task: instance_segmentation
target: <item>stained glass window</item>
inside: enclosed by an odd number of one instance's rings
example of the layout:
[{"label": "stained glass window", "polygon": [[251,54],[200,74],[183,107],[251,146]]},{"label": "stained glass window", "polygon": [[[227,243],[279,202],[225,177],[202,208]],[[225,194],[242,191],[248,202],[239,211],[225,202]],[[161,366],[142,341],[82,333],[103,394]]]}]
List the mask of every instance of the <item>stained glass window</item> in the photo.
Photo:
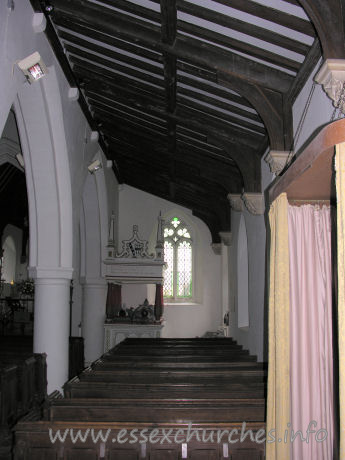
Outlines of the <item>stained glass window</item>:
[{"label": "stained glass window", "polygon": [[173,285],[174,263],[174,247],[170,241],[164,241],[164,257],[166,264],[164,275],[163,295],[166,297],[173,298]]},{"label": "stained glass window", "polygon": [[192,255],[192,240],[190,232],[187,226],[177,217],[173,217],[164,228],[164,257],[166,264],[166,268],[164,274],[164,282],[163,293],[165,298],[178,300],[191,298],[193,294],[192,283],[193,260]]}]

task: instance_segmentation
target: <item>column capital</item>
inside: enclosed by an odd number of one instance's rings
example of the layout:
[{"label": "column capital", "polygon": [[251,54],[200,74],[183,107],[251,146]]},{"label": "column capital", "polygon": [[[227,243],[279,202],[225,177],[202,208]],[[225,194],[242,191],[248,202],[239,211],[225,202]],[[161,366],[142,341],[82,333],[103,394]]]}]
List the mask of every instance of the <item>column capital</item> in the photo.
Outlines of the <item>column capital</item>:
[{"label": "column capital", "polygon": [[229,193],[227,196],[228,199],[230,203],[231,208],[235,211],[241,212],[244,208],[241,194],[233,194]]},{"label": "column capital", "polygon": [[[345,80],[345,59],[327,59],[323,64],[321,68],[315,77],[315,82],[321,84],[324,90],[327,94],[333,101],[333,105],[338,108],[338,103],[340,98],[342,94],[343,87]],[[343,103],[341,107],[339,107],[342,112],[345,113],[345,104]]]},{"label": "column capital", "polygon": [[271,150],[265,155],[264,159],[269,166],[272,173],[279,175],[286,165],[286,163],[290,154],[290,152],[293,156],[295,154],[293,152],[285,151],[281,151]]},{"label": "column capital", "polygon": [[265,209],[264,196],[262,193],[243,193],[242,198],[245,205],[250,213],[256,215],[260,215],[264,214]]},{"label": "column capital", "polygon": [[32,22],[32,26],[35,33],[40,33],[45,31],[46,27],[46,19],[43,13],[41,13],[37,12],[33,14]]},{"label": "column capital", "polygon": [[79,98],[79,89],[76,87],[70,87],[68,90],[68,97],[70,101],[77,101]]},{"label": "column capital", "polygon": [[90,135],[90,138],[91,142],[98,142],[99,138],[99,132],[97,131],[92,131]]},{"label": "column capital", "polygon": [[86,286],[103,287],[107,286],[107,282],[106,279],[102,278],[94,277],[80,277],[80,283],[82,286]]},{"label": "column capital", "polygon": [[211,246],[213,251],[215,255],[221,255],[221,251],[222,247],[221,243],[212,243]]},{"label": "column capital", "polygon": [[68,279],[68,280],[72,279],[73,271],[73,267],[55,267],[33,266],[28,266],[28,273],[30,278],[37,279]]},{"label": "column capital", "polygon": [[226,246],[231,246],[232,242],[232,233],[230,232],[219,232],[219,235],[223,244]]}]

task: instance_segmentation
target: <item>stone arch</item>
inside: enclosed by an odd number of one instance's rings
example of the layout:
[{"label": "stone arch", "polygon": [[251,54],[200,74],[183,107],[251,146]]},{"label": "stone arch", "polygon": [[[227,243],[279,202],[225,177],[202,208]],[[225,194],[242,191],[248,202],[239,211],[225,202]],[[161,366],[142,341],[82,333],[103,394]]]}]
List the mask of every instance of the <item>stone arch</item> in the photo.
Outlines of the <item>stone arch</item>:
[{"label": "stone arch", "polygon": [[68,377],[69,296],[69,286],[72,273],[73,226],[72,221],[72,196],[70,170],[59,85],[54,66],[51,66],[47,75],[41,80],[31,85],[25,83],[20,86],[14,102],[14,107],[25,165],[29,213],[30,248],[29,275],[35,279],[35,303],[34,352],[47,354],[48,393],[61,387]]},{"label": "stone arch", "polygon": [[30,248],[30,268],[39,278],[41,269],[48,269],[62,271],[67,270],[69,279],[72,273],[72,247],[73,241],[72,232],[72,199],[70,171],[59,89],[54,67],[50,67],[48,75],[42,80],[33,85],[23,85],[14,103],[25,166],[29,206]]},{"label": "stone arch", "polygon": [[[104,273],[103,262],[105,255],[108,232],[108,202],[104,171],[103,168],[92,174],[87,174],[84,185],[80,215],[80,235],[81,239],[80,250],[81,261],[80,280],[83,287],[82,316],[82,331],[85,342],[85,358],[87,363],[91,362],[98,358],[103,352],[104,328],[107,284],[104,278]],[[98,159],[102,162],[102,157],[99,151],[94,159]]]},{"label": "stone arch", "polygon": [[[104,172],[103,167],[92,174],[88,173],[85,179],[83,190],[81,211],[80,218],[81,240],[81,268],[80,273],[82,278],[99,278],[103,276],[104,272],[102,262],[106,255],[105,249],[107,244],[108,236],[108,223],[109,219],[108,212],[108,198]],[[99,159],[102,163],[102,156],[99,151],[93,160]]]}]

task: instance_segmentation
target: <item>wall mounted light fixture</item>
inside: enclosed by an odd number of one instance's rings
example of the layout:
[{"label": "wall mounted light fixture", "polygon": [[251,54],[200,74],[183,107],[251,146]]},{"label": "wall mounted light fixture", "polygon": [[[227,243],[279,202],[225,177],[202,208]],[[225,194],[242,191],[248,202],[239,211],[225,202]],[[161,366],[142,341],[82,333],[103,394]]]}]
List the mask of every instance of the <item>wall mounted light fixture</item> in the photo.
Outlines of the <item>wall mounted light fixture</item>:
[{"label": "wall mounted light fixture", "polygon": [[26,77],[30,84],[38,80],[48,73],[48,70],[41,58],[40,54],[38,52],[34,52],[34,53],[27,57],[17,63],[19,68],[20,68]]}]

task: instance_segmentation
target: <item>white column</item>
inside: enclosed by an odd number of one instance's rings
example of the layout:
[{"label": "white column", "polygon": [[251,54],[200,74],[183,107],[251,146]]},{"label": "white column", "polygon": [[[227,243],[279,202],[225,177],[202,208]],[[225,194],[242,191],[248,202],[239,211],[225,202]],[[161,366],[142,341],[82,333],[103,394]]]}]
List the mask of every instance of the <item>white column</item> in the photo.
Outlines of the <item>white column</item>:
[{"label": "white column", "polygon": [[104,340],[104,324],[106,316],[105,312],[106,308],[107,284],[105,280],[101,278],[83,279],[82,278],[81,283],[83,287],[82,323],[82,334],[84,338],[84,344],[85,364],[88,365],[97,359],[103,354]]},{"label": "white column", "polygon": [[69,302],[70,282],[69,278],[43,278],[35,278],[34,336],[33,349],[35,353],[47,353],[47,366],[48,394],[55,390],[61,390],[62,385],[68,380],[69,346]]}]

